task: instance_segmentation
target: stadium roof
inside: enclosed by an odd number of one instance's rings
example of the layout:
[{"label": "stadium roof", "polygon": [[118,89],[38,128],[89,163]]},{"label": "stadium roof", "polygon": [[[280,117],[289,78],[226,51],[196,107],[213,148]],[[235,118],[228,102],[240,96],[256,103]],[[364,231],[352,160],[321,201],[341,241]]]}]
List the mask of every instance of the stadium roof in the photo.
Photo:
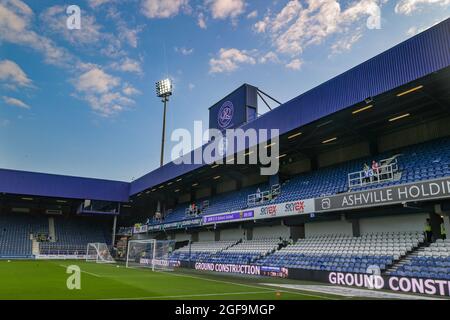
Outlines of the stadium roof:
[{"label": "stadium roof", "polygon": [[[267,129],[279,129],[281,135],[343,110],[362,103],[368,98],[377,96],[394,89],[405,85],[450,66],[450,18],[421,33],[295,98],[249,123],[245,124],[242,128]],[[127,202],[129,197],[174,179],[205,166],[205,164],[177,165],[171,162],[130,183],[95,179],[65,176],[0,169],[0,193],[81,199],[102,200],[122,202]]]},{"label": "stadium roof", "polygon": [[124,182],[68,176],[29,172],[12,170],[0,169],[0,192],[5,193],[23,195],[77,199],[104,200],[104,201],[127,202],[129,197],[129,183]]}]

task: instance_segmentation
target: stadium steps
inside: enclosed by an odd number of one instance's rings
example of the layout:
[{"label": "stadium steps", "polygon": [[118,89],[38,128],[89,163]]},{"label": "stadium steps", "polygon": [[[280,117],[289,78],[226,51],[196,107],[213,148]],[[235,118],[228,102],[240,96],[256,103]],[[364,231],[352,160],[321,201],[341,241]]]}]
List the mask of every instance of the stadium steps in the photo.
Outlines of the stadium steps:
[{"label": "stadium steps", "polygon": [[253,264],[259,264],[260,260],[261,260],[273,254],[290,245],[288,242],[284,243],[285,242],[281,242],[276,249],[273,250],[262,255],[258,258],[257,258],[250,262]]},{"label": "stadium steps", "polygon": [[384,274],[388,275],[393,272],[397,270],[400,267],[406,264],[409,264],[412,258],[418,256],[420,252],[424,250],[425,248],[430,246],[430,244],[425,242],[421,242],[418,247],[414,248],[413,250],[409,252],[398,260],[393,263],[390,267],[385,270]]}]

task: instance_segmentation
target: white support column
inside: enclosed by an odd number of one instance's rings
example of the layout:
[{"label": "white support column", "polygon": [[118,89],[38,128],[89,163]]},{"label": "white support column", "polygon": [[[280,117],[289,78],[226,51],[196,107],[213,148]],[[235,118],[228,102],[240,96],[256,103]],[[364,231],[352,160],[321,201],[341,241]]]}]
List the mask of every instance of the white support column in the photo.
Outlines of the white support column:
[{"label": "white support column", "polygon": [[155,271],[155,267],[156,251],[156,239],[153,239],[153,250],[152,265],[152,271]]},{"label": "white support column", "polygon": [[115,214],[113,222],[112,235],[112,245],[113,247],[115,243],[116,229],[117,221],[117,217]]}]

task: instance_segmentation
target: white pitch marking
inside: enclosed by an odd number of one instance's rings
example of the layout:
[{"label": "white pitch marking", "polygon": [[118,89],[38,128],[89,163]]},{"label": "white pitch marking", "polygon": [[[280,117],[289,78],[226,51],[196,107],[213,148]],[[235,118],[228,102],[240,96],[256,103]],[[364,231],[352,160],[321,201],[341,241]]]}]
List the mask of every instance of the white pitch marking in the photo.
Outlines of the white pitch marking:
[{"label": "white pitch marking", "polygon": [[[89,272],[83,270],[82,271],[80,267],[80,271],[83,273],[85,273],[96,277],[103,278],[103,276]],[[59,266],[62,267],[67,268],[68,266],[60,264]]]},{"label": "white pitch marking", "polygon": [[[228,281],[218,280],[211,279],[194,276],[171,273],[170,274],[170,275],[183,277],[187,277],[201,280],[214,282],[225,283],[235,285],[248,287],[252,288],[265,289],[270,290],[261,285],[258,286],[245,284],[237,283]],[[331,300],[338,300],[333,298],[325,296],[314,295],[306,293],[294,292],[296,291],[277,290],[280,292],[294,294],[305,296],[307,296]],[[160,271],[155,271],[158,272],[162,272]]]},{"label": "white pitch marking", "polygon": [[365,298],[371,298],[384,299],[388,298],[407,300],[443,300],[438,298],[407,294],[399,293],[395,293],[383,291],[376,291],[368,289],[355,288],[338,286],[316,285],[296,285],[286,284],[286,285],[266,283],[266,285],[273,287],[277,287],[286,288],[303,291],[309,291],[337,295],[350,298],[354,297]]},{"label": "white pitch marking", "polygon": [[278,291],[276,290],[269,290],[269,291],[247,292],[222,293],[204,294],[181,295],[167,296],[145,297],[139,297],[121,298],[117,298],[99,299],[102,300],[138,300],[157,299],[168,299],[179,298],[200,297],[222,296],[233,295],[237,295],[258,294],[264,294],[273,292],[274,293]]}]

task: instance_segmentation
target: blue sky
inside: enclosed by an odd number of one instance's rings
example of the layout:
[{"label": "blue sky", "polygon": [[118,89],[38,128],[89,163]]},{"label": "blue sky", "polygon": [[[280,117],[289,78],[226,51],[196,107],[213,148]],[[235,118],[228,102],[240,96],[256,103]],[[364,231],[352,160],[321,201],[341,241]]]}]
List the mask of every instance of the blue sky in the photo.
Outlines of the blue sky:
[{"label": "blue sky", "polygon": [[[245,82],[255,85],[282,101],[286,101],[366,60],[450,16],[450,0],[363,0],[345,1],[327,0],[291,1],[283,0],[102,0],[66,1],[28,0],[0,0],[0,168],[75,175],[129,181],[157,168],[159,161],[162,107],[154,92],[154,82],[169,75],[174,81],[175,93],[170,102],[167,120],[168,135],[176,128],[192,129],[194,120],[208,121],[208,107]],[[69,30],[66,26],[66,7],[76,4],[81,8],[81,30]],[[376,21],[380,16],[381,28],[367,27],[367,21]],[[169,154],[171,142],[166,146]]]}]

